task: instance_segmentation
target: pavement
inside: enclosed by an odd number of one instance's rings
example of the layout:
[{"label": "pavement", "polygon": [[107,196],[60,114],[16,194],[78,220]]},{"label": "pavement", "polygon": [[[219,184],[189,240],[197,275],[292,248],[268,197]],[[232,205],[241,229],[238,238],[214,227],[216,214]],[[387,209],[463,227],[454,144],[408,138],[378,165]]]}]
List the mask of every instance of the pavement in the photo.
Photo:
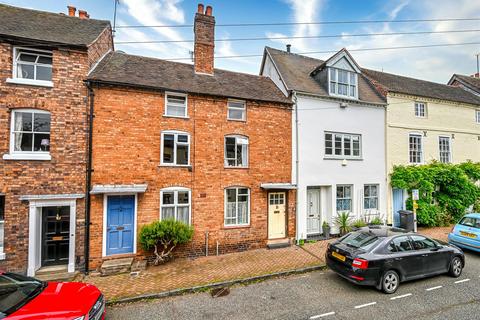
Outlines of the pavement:
[{"label": "pavement", "polygon": [[268,319],[390,319],[478,319],[480,308],[480,254],[468,252],[466,256],[466,266],[460,278],[452,278],[445,275],[412,282],[402,283],[395,295],[386,295],[373,288],[357,286],[351,284],[330,271],[320,271],[270,280],[246,286],[231,287],[230,295],[214,298],[207,292],[136,303],[112,306],[107,311],[107,320],[120,319]]}]

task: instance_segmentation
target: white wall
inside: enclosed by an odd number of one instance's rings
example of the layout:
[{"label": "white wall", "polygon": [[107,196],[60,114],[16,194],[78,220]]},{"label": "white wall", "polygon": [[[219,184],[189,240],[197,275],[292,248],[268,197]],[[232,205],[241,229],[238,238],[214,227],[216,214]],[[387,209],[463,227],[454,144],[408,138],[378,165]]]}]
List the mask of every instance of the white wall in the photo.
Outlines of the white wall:
[{"label": "white wall", "polygon": [[[297,95],[298,100],[297,104],[299,124],[299,165],[297,230],[299,238],[306,238],[307,186],[332,186],[330,197],[332,211],[336,211],[336,185],[341,184],[353,185],[352,213],[359,216],[362,212],[363,192],[363,184],[379,184],[379,209],[382,215],[386,217],[386,181],[385,158],[385,108],[381,106],[369,106],[351,103],[344,109],[340,108],[340,102],[309,96]],[[324,151],[325,147],[324,136],[324,131],[330,131],[357,134],[362,134],[362,160],[347,160],[346,166],[342,166],[343,160],[324,159]],[[327,220],[331,224],[336,212],[332,212],[328,215]],[[292,164],[295,165],[295,157]]]}]

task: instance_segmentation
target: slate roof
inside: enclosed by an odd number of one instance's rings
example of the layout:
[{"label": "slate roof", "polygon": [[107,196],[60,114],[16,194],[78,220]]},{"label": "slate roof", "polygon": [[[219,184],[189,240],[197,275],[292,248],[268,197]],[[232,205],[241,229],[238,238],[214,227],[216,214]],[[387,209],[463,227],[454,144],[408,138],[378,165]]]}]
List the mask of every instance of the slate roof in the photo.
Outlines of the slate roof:
[{"label": "slate roof", "polygon": [[[265,47],[265,49],[271,56],[280,74],[286,85],[288,90],[293,90],[318,95],[331,97],[327,90],[327,85],[323,86],[310,75],[312,71],[324,63],[325,61],[276,49],[269,47]],[[358,79],[359,87],[359,100],[365,102],[380,104],[385,104],[384,98],[375,90],[373,86],[363,75],[359,75]]]},{"label": "slate roof", "polygon": [[401,76],[393,74],[366,69],[362,69],[362,72],[370,78],[385,87],[388,91],[424,97],[450,101],[467,103],[472,104],[480,104],[480,98],[471,93],[468,92],[459,87],[455,87],[447,85],[423,80]]},{"label": "slate roof", "polygon": [[480,93],[480,78],[464,75],[458,74],[454,74],[449,82],[449,83],[455,78],[465,84],[473,90]]},{"label": "slate roof", "polygon": [[104,29],[110,26],[110,22],[101,20],[89,19],[81,19],[77,17],[71,17],[67,15],[15,7],[7,5],[0,4],[0,38],[5,38],[15,40],[24,40],[29,41],[33,40],[42,43],[49,43],[77,47],[86,47],[96,39]]},{"label": "slate roof", "polygon": [[89,81],[120,85],[184,92],[204,94],[241,99],[256,100],[292,104],[270,79],[266,77],[215,69],[214,76],[194,73],[194,65],[146,57],[126,54],[121,52],[111,52],[104,58],[90,74],[88,78]]}]

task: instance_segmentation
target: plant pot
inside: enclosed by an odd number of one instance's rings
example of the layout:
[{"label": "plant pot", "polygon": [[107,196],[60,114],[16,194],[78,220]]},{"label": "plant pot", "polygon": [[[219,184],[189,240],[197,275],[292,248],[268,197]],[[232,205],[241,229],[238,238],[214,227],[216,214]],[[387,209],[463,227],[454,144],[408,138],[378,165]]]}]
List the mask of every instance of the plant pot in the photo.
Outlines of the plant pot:
[{"label": "plant pot", "polygon": [[322,226],[322,228],[323,234],[326,239],[329,239],[330,235],[330,227],[328,226],[329,227]]}]

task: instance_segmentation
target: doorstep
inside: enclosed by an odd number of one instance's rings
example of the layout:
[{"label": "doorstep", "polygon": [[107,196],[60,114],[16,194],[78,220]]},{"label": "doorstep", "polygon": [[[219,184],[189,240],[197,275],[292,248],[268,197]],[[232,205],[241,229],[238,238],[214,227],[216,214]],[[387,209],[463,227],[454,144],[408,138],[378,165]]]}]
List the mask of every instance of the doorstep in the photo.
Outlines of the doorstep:
[{"label": "doorstep", "polygon": [[291,244],[291,242],[289,238],[282,238],[278,239],[271,239],[267,241],[267,248],[270,249],[276,249],[289,247]]},{"label": "doorstep", "polygon": [[130,258],[125,258],[113,259],[105,260],[102,264],[100,270],[102,276],[104,276],[122,273],[127,273],[131,272],[131,270],[134,258],[132,257]]},{"label": "doorstep", "polygon": [[35,274],[35,278],[37,278],[43,281],[47,281],[48,282],[52,281],[59,282],[73,281],[80,272],[76,271],[69,274],[67,265],[59,265],[57,266],[50,266],[42,267],[38,270],[37,270]]}]

